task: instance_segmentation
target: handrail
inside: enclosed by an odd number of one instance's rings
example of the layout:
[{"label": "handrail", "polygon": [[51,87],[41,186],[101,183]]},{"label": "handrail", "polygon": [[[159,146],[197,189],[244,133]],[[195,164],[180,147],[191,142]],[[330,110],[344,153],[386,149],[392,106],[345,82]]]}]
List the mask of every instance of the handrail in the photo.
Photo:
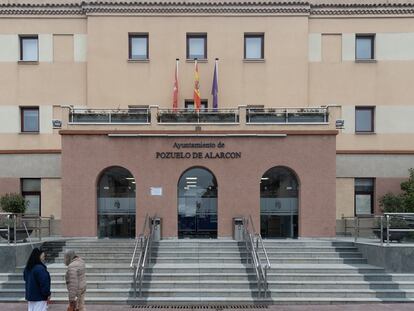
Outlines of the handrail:
[{"label": "handrail", "polygon": [[249,231],[248,226],[248,220],[245,218],[243,218],[243,239],[245,243],[246,247],[246,249],[249,253],[252,261],[252,265],[254,269],[256,275],[258,291],[258,297],[261,298],[262,286],[262,276],[260,272],[261,272],[259,268],[260,264],[254,245],[254,243],[252,235]]},{"label": "handrail", "polygon": [[141,240],[141,238],[144,234],[146,227],[149,216],[148,217],[148,213],[145,218],[145,219],[143,227],[142,233],[137,236],[139,237],[136,237],[136,241],[133,254],[131,259],[130,266],[132,268],[138,246],[138,245]]},{"label": "handrail", "polygon": [[[5,216],[7,224],[4,229],[0,229],[0,232],[7,232],[7,241],[9,245],[11,241],[10,236],[13,229],[13,242],[15,246],[17,243],[17,231],[21,231],[24,230],[29,239],[30,243],[32,243],[29,232],[28,230],[37,231],[37,236],[41,242],[42,236],[42,229],[48,229],[48,235],[51,236],[51,221],[54,217],[49,217],[33,215],[21,213],[0,212],[0,217]],[[48,226],[42,226],[42,220],[44,219],[48,220]],[[32,226],[28,226],[25,224],[29,221],[35,221],[35,224]],[[24,229],[17,229],[18,224],[23,225]]]},{"label": "handrail", "polygon": [[[139,292],[140,298],[142,295],[142,285],[144,273],[147,263],[149,263],[151,259],[151,254],[152,244],[154,236],[154,227],[152,224],[152,218],[147,215],[146,216],[143,229],[137,240],[131,262],[130,266],[134,269],[133,276],[134,294],[137,298],[137,287],[139,283]],[[138,243],[140,244],[140,250],[139,255],[136,260],[135,260]],[[147,234],[147,230],[149,233]]]},{"label": "handrail", "polygon": [[341,217],[345,222],[345,234],[348,228],[353,228],[347,226],[347,219],[353,220],[354,224],[353,226],[354,232],[354,242],[357,242],[360,235],[361,229],[367,229],[372,230],[376,228],[376,227],[361,228],[360,219],[380,219],[379,224],[380,225],[379,232],[380,241],[381,247],[386,240],[388,246],[390,242],[390,232],[414,232],[414,228],[395,228],[391,222],[392,218],[399,218],[403,220],[409,220],[414,221],[414,213],[383,213],[383,215],[360,215],[352,217]]},{"label": "handrail", "polygon": [[[264,296],[266,297],[268,290],[267,272],[271,267],[270,261],[262,238],[260,233],[256,232],[253,220],[252,219],[251,215],[249,215],[249,221],[251,224],[253,231],[254,236],[255,234],[256,242],[256,252],[258,255],[259,247],[259,242],[261,246],[266,260],[266,264],[264,268],[264,277],[263,281],[264,291]],[[258,256],[259,260],[260,260],[259,254]]]}]

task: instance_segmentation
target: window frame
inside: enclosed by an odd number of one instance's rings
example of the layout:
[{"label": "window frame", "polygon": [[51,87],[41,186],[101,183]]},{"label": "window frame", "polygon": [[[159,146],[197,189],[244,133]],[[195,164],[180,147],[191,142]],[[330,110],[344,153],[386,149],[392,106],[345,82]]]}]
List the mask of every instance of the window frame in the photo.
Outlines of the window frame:
[{"label": "window frame", "polygon": [[[375,34],[367,33],[369,34],[356,34],[355,37],[355,60],[358,61],[372,61],[376,60],[375,49],[375,44],[376,38]],[[361,38],[367,38],[371,39],[371,58],[358,58],[358,53],[357,55],[358,47],[358,39]]]},{"label": "window frame", "polygon": [[[137,33],[133,32],[135,33],[128,33],[128,60],[139,61],[145,61],[149,60],[149,33]],[[145,38],[146,40],[146,58],[133,58],[132,55],[132,39],[135,38]]]},{"label": "window frame", "polygon": [[[376,182],[375,178],[371,177],[362,177],[360,178],[354,178],[354,216],[367,215],[373,215],[374,213],[374,208],[375,192],[376,188],[375,186]],[[370,195],[371,197],[371,207],[370,214],[358,214],[357,211],[356,198],[358,194],[366,195]],[[356,188],[356,181],[357,179],[362,180],[371,180],[372,182],[372,191],[357,191]]]},{"label": "window frame", "polygon": [[[38,62],[39,60],[39,36],[34,34],[30,35],[19,35],[19,53],[20,51],[19,60],[21,62]],[[23,45],[23,41],[27,39],[36,39],[37,43],[37,56],[36,60],[24,60],[23,57],[23,51],[24,53]]]},{"label": "window frame", "polygon": [[[196,111],[195,106],[194,100],[192,99],[186,99],[184,102],[184,109],[187,111]],[[208,111],[208,99],[201,99],[201,108],[200,110],[201,112]],[[188,105],[192,104],[194,108],[189,110]],[[203,105],[204,103],[204,107]]]},{"label": "window frame", "polygon": [[26,201],[25,195],[39,196],[39,213],[38,215],[34,214],[26,214],[25,212],[25,215],[31,215],[42,216],[42,211],[41,213],[42,208],[41,201],[42,203],[41,196],[41,190],[39,191],[25,191],[23,190],[23,186],[24,180],[39,180],[40,184],[40,188],[41,186],[41,178],[20,178],[20,184],[21,194],[25,199]]},{"label": "window frame", "polygon": [[[263,33],[244,33],[244,60],[264,60],[264,40],[265,34]],[[247,38],[261,38],[261,58],[246,58],[247,46]]]},{"label": "window frame", "polygon": [[[359,134],[368,133],[375,133],[375,106],[355,106],[355,133]],[[371,126],[370,130],[367,131],[363,130],[357,130],[357,112],[363,110],[370,110],[371,112]]]},{"label": "window frame", "polygon": [[[39,106],[20,106],[20,115],[21,133],[40,133],[40,111]],[[33,131],[25,130],[24,114],[25,113],[23,112],[28,110],[35,110],[38,112],[37,117],[37,125],[38,129],[37,131]]]},{"label": "window frame", "polygon": [[[207,55],[207,33],[186,33],[186,59],[189,60],[196,60],[194,59],[201,60],[207,60],[208,56]],[[191,58],[190,55],[190,39],[194,39],[192,38],[200,38],[204,39],[204,53],[203,58]]]}]

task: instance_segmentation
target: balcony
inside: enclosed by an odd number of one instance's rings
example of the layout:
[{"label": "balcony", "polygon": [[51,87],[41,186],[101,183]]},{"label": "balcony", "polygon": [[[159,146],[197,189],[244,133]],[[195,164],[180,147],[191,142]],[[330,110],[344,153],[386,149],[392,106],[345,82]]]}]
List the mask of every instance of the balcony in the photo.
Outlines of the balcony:
[{"label": "balcony", "polygon": [[111,131],[115,130],[126,131],[142,130],[157,131],[184,130],[208,130],[217,131],[226,130],[249,131],[287,130],[308,131],[335,130],[335,121],[340,118],[340,107],[315,107],[293,108],[255,108],[243,106],[229,109],[202,109],[198,111],[187,109],[168,109],[151,106],[147,108],[119,109],[94,109],[76,108],[69,106],[65,106],[66,112],[63,113],[62,128],[70,130],[96,130]]},{"label": "balcony", "polygon": [[278,124],[299,123],[304,124],[327,123],[329,114],[327,108],[258,108],[247,109],[246,116],[246,124]]},{"label": "balcony", "polygon": [[215,124],[213,123],[237,124],[239,121],[239,113],[238,109],[203,109],[199,111],[183,109],[176,110],[166,109],[158,109],[157,119],[158,123],[163,124],[174,124],[178,123],[185,124]]},{"label": "balcony", "polygon": [[116,109],[118,110],[110,109],[71,109],[69,119],[71,124],[97,124],[95,125],[104,124],[149,124],[151,115],[149,109],[144,108],[132,109]]}]

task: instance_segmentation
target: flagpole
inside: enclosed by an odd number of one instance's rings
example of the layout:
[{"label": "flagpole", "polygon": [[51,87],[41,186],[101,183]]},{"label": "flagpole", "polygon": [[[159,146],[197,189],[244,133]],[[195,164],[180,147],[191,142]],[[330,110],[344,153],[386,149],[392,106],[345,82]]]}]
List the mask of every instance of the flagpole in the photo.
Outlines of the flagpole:
[{"label": "flagpole", "polygon": [[176,64],[174,80],[174,85],[173,102],[173,111],[176,112],[178,107],[178,92],[179,88],[178,77],[178,70],[179,58],[176,58]]},{"label": "flagpole", "polygon": [[[218,93],[219,77],[219,71],[218,64],[219,58],[217,58],[215,59],[216,71],[216,80],[217,88],[216,103],[218,106]],[[219,107],[215,107],[215,110],[219,109],[217,108]]]},{"label": "flagpole", "polygon": [[[197,62],[197,58],[194,58],[195,68],[194,67],[195,73],[196,73],[198,77],[197,77],[199,81],[199,77]],[[196,103],[195,97],[194,99],[194,104],[196,112],[199,112],[199,108],[200,108],[198,104],[198,99]],[[197,88],[199,91],[199,84],[197,84]]]}]

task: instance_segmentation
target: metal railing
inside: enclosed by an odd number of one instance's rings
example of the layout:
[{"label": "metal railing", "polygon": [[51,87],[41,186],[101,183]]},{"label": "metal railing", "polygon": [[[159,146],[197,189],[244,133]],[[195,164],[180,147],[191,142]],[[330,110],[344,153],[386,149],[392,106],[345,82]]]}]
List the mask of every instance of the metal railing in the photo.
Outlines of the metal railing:
[{"label": "metal railing", "polygon": [[246,112],[246,121],[248,124],[263,123],[279,124],[298,123],[327,123],[329,115],[328,108],[248,108]]},{"label": "metal railing", "polygon": [[[258,292],[258,298],[266,298],[267,296],[268,290],[267,271],[270,267],[270,262],[265,249],[263,242],[260,237],[262,247],[264,251],[267,262],[264,268],[263,266],[258,252],[259,244],[259,238],[260,234],[258,235],[255,234],[254,225],[251,216],[248,218],[243,218],[243,239],[245,243],[246,249],[248,252],[248,259],[250,256],[252,266],[254,270],[257,282]],[[249,229],[251,225],[253,232]]]},{"label": "metal railing", "polygon": [[202,109],[198,111],[190,109],[178,109],[174,110],[170,109],[158,109],[158,123],[194,123],[198,124],[213,123],[225,123],[234,124],[239,122],[239,118],[238,109]]},{"label": "metal railing", "polygon": [[[151,259],[152,244],[154,236],[154,227],[152,224],[152,218],[147,215],[145,219],[144,226],[141,234],[137,238],[132,257],[130,267],[133,268],[133,278],[134,294],[137,298],[137,288],[139,285],[139,296],[142,297],[142,286],[145,268],[150,263]],[[139,255],[136,254],[139,247]]]},{"label": "metal railing", "polygon": [[73,124],[146,124],[150,123],[150,119],[151,117],[149,108],[141,108],[119,109],[87,109],[71,108],[69,114],[69,122]]},{"label": "metal railing", "polygon": [[[366,231],[368,231],[368,239],[375,236],[380,239],[381,246],[385,241],[388,246],[392,240],[401,241],[404,237],[403,233],[410,232],[414,232],[414,213],[385,213],[382,215],[363,215],[352,217],[341,217],[345,222],[344,227],[346,235],[349,229],[353,230],[354,240],[356,243],[361,237],[362,233],[366,235]],[[352,226],[348,226],[347,220],[351,220]],[[365,225],[361,225],[361,221],[365,221]]]},{"label": "metal railing", "polygon": [[[15,246],[17,243],[17,241],[24,240],[26,236],[31,243],[31,236],[32,232],[36,233],[35,235],[41,242],[43,234],[43,231],[47,230],[47,236],[51,236],[51,223],[52,217],[37,216],[33,215],[29,215],[14,213],[6,213],[2,212],[0,215],[0,235],[9,245],[12,241]],[[43,225],[44,221],[47,221],[46,225]]]}]

